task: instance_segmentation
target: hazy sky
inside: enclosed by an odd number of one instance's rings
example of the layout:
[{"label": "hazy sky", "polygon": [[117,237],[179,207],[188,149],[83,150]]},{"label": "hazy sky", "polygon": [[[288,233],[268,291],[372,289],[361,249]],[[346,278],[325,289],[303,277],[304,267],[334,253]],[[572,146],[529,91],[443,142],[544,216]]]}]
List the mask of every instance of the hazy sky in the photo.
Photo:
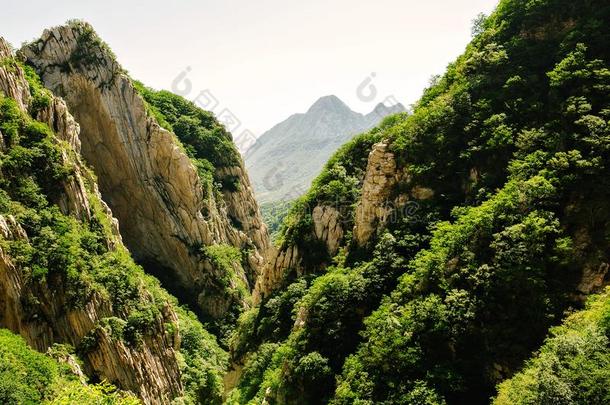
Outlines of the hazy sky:
[{"label": "hazy sky", "polygon": [[[193,99],[200,91],[209,90],[218,100],[217,113],[228,107],[242,123],[236,134],[248,127],[257,135],[295,112],[304,112],[319,96],[335,94],[357,111],[368,112],[379,102],[392,95],[406,105],[416,101],[432,75],[442,73],[447,64],[460,54],[470,39],[471,20],[480,12],[490,13],[498,0],[308,0],[263,0],[135,1],[121,0],[85,1],[81,0],[25,1],[3,0],[0,33],[15,46],[39,36],[44,28],[60,24],[71,18],[88,20],[115,52],[121,64],[137,79],[152,87],[170,89],[175,78],[188,67],[192,90],[187,97]],[[356,90],[372,73],[377,95],[371,102],[358,99]]]}]

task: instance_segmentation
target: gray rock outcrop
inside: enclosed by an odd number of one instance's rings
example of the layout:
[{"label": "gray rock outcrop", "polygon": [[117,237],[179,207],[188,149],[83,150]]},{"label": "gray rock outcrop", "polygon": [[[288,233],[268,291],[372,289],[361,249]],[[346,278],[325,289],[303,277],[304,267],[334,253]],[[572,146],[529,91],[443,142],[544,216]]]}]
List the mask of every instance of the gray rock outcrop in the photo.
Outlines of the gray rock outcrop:
[{"label": "gray rock outcrop", "polygon": [[214,193],[205,193],[195,167],[175,139],[175,135],[159,126],[155,119],[148,115],[145,103],[111,53],[97,37],[89,25],[77,23],[44,31],[41,39],[24,47],[21,52],[39,73],[46,87],[64,98],[81,127],[82,155],[94,169],[103,196],[120,222],[123,239],[136,260],[161,279],[172,292],[196,306],[201,313],[215,317],[223,315],[230,305],[230,300],[218,286],[218,280],[224,276],[201,251],[204,246],[224,244],[247,251],[245,263],[234,263],[235,276],[231,282],[248,282],[255,279],[264,262],[269,243],[266,228],[262,221],[243,165],[221,169],[238,177],[240,188],[234,192],[224,192],[221,199]]}]

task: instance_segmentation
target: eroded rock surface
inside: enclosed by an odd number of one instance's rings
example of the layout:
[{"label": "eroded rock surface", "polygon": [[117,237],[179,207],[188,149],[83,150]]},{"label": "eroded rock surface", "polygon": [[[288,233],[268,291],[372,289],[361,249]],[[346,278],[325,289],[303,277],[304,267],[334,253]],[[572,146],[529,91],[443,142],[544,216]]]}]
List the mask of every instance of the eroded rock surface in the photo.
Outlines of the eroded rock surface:
[{"label": "eroded rock surface", "polygon": [[163,281],[172,292],[196,306],[203,315],[222,316],[229,305],[225,292],[217,287],[220,271],[202,253],[202,246],[226,244],[246,251],[247,260],[235,265],[237,279],[253,282],[263,265],[269,243],[266,228],[261,219],[243,164],[222,170],[238,177],[241,186],[234,192],[224,192],[222,198],[217,198],[214,193],[206,193],[195,167],[176,140],[175,135],[162,128],[148,115],[145,103],[111,53],[99,40],[88,24],[74,24],[45,31],[40,39],[21,49],[28,63],[35,66],[47,88],[64,98],[81,127],[82,156],[94,167],[102,194],[120,223],[123,240],[135,258]]},{"label": "eroded rock surface", "polygon": [[[18,266],[2,243],[0,247],[0,326],[7,328],[24,337],[29,345],[44,353],[53,343],[68,343],[75,347],[79,346],[85,336],[95,339],[96,343],[83,357],[87,373],[109,381],[135,393],[147,404],[169,404],[173,398],[180,396],[183,390],[176,353],[178,338],[177,331],[166,333],[165,328],[166,323],[177,323],[177,317],[168,303],[160,315],[156,318],[150,335],[146,335],[141,345],[131,346],[113,336],[99,324],[106,318],[126,315],[113,307],[109,298],[95,292],[88,296],[82,305],[73,305],[65,275],[51,275],[43,282],[35,282]],[[63,100],[53,97],[49,105],[38,112],[38,119],[46,123],[55,130],[58,141],[65,141],[70,145],[62,149],[61,159],[66,166],[72,168],[72,175],[62,182],[57,204],[64,215],[70,215],[82,220],[90,220],[94,214],[92,210],[92,201],[96,200],[112,229],[105,242],[110,250],[123,249],[117,223],[110,210],[104,203],[92,177],[82,162],[77,152],[80,144],[78,125],[70,114]],[[4,94],[14,98],[23,112],[27,112],[31,99],[28,84],[20,67],[15,64],[8,69],[0,66],[0,88]],[[27,232],[12,215],[0,215],[0,241],[29,241]],[[4,40],[0,37],[0,57],[12,58],[10,49]]]},{"label": "eroded rock surface", "polygon": [[396,162],[393,153],[388,150],[388,144],[383,142],[374,145],[372,150],[369,155],[365,177],[360,201],[356,209],[356,216],[354,229],[353,233],[356,243],[360,245],[365,245],[380,226],[384,224],[388,216],[392,211],[394,207],[390,202],[390,198],[394,187],[397,183],[399,179]]}]

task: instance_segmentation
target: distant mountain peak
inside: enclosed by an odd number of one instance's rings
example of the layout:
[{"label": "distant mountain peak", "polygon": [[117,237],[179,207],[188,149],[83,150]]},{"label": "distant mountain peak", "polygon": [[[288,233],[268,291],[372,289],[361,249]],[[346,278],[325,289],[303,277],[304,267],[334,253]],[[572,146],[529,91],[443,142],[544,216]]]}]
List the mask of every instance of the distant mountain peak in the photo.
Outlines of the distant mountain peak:
[{"label": "distant mountain peak", "polygon": [[406,110],[406,109],[402,103],[392,104],[394,105],[389,105],[389,106],[381,102],[379,103],[378,103],[370,114],[374,113],[388,115],[386,114],[390,114],[407,111]]},{"label": "distant mountain peak", "polygon": [[310,186],[311,182],[319,173],[326,162],[339,147],[357,134],[364,132],[375,126],[388,115],[405,111],[403,104],[388,106],[381,103],[370,113],[365,115],[354,111],[335,95],[328,95],[318,99],[305,114],[295,114],[265,132],[245,154],[246,165],[259,201],[268,202],[294,199],[304,193]]},{"label": "distant mountain peak", "polygon": [[328,95],[320,98],[310,107],[307,113],[310,113],[320,111],[342,111],[353,112],[341,99],[334,95]]},{"label": "distant mountain peak", "polygon": [[383,103],[378,103],[372,111],[364,117],[369,123],[371,127],[375,125],[382,119],[387,116],[407,111],[403,104],[399,103],[394,104],[389,106]]}]

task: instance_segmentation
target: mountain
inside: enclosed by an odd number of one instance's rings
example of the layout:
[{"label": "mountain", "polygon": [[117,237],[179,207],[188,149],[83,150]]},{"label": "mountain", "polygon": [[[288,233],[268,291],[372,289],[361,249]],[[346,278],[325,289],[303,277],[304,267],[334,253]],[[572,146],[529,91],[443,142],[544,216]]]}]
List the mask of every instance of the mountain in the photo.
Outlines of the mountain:
[{"label": "mountain", "polygon": [[[14,360],[3,346],[1,356],[9,356],[12,368],[0,371],[0,403],[37,402],[36,395],[61,402],[66,398],[95,402],[162,404],[179,403],[221,403],[222,379],[227,365],[226,342],[239,314],[250,304],[250,294],[270,243],[240,156],[231,136],[212,114],[171,93],[154,91],[131,79],[120,66],[112,52],[87,23],[74,21],[45,31],[40,39],[24,45],[17,53],[0,38],[0,319],[0,326],[22,336],[29,346],[44,353],[61,346],[58,363],[21,349],[19,340],[9,333],[5,338],[21,357]],[[24,370],[41,364],[39,393],[29,391],[21,379],[12,383],[6,373],[20,367]],[[103,384],[87,384],[89,379]],[[184,308],[187,304],[197,315]]]},{"label": "mountain", "polygon": [[[0,329],[0,403],[223,404],[579,404],[606,404],[610,398],[610,67],[610,3],[584,0],[502,0],[491,16],[477,19],[469,46],[423,94],[410,114],[394,114],[337,148],[303,197],[277,205],[270,218],[284,217],[275,245],[271,245],[243,162],[231,136],[213,114],[170,92],[154,90],[131,78],[89,24],[75,20],[51,29],[16,51],[0,37]],[[324,97],[305,114],[331,117],[356,115],[335,97]],[[328,127],[330,119],[308,125]]]},{"label": "mountain", "polygon": [[[136,261],[161,280],[166,287],[207,321],[218,323],[217,327],[222,328],[223,319],[235,317],[244,304],[254,279],[263,263],[268,243],[268,237],[240,156],[229,135],[213,115],[168,92],[156,92],[132,80],[125,74],[109,49],[97,36],[90,25],[76,23],[45,31],[40,39],[22,48],[21,53],[40,75],[43,84],[55,94],[63,98],[80,126],[81,154],[96,173],[102,196],[120,223],[123,240]],[[244,259],[227,263],[228,258],[236,255]]]},{"label": "mountain", "polygon": [[[173,398],[194,396],[195,386],[186,387],[182,379],[196,378],[188,367],[207,367],[210,375],[196,383],[205,386],[222,375],[226,362],[226,355],[192,315],[177,306],[176,301],[136,264],[123,244],[119,224],[100,193],[95,175],[81,157],[81,130],[65,102],[44,88],[35,70],[15,57],[9,45],[0,37],[0,163],[0,326],[22,336],[29,346],[42,352],[60,351],[61,366],[43,357],[38,358],[20,347],[21,343],[3,332],[8,347],[2,346],[2,358],[10,358],[0,374],[0,403],[36,403],[38,398],[48,400],[82,395],[83,401],[89,398],[81,370],[94,381],[105,381],[135,394],[145,403],[169,403]],[[191,345],[178,343],[185,333],[192,333],[210,348],[205,354]],[[111,387],[89,385],[92,401],[101,400]],[[31,378],[39,381],[40,386],[32,386],[35,382],[15,378],[31,368],[37,369]],[[68,372],[63,382],[54,370]],[[14,350],[21,357],[13,358],[8,350]],[[12,377],[9,370],[20,370]],[[210,390],[210,397],[221,395]],[[59,386],[50,386],[56,379]]]},{"label": "mountain", "polygon": [[232,361],[242,375],[229,397],[237,403],[318,404],[470,404],[607,403],[610,395],[606,377],[610,374],[610,271],[610,51],[610,6],[607,2],[555,0],[533,1],[502,0],[492,15],[478,20],[469,46],[423,94],[410,115],[396,115],[339,148],[303,197],[295,202],[283,222],[276,250],[263,270],[253,294],[257,306],[243,314],[231,346]]},{"label": "mountain", "polygon": [[291,200],[305,193],[312,181],[320,172],[325,163],[336,150],[355,135],[370,129],[380,122],[386,116],[405,111],[405,107],[400,104],[389,107],[379,103],[370,114],[364,115],[353,111],[335,95],[319,98],[306,113],[293,115],[261,135],[244,156],[246,167],[251,178],[258,201],[262,203]]}]

